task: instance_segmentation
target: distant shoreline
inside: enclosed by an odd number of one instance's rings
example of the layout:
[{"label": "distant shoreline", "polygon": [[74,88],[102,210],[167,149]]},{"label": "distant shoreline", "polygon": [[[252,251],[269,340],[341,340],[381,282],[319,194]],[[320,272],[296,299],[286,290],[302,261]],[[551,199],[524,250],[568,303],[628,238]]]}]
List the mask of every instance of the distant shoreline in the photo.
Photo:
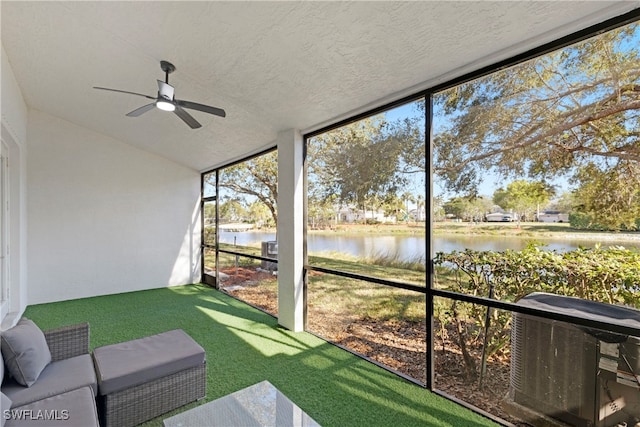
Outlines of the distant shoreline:
[{"label": "distant shoreline", "polygon": [[528,238],[533,239],[538,238],[542,239],[565,240],[582,240],[616,242],[636,242],[640,241],[640,232],[609,232],[582,230],[572,229],[569,224],[555,223],[547,223],[529,222],[527,223],[521,223],[519,226],[515,223],[478,223],[474,224],[470,223],[435,223],[433,229],[434,234],[439,235],[446,234],[450,234],[474,236],[494,236]]},{"label": "distant shoreline", "polygon": [[[532,239],[575,240],[584,240],[610,242],[640,242],[640,232],[607,232],[572,229],[568,223],[552,223],[526,222],[519,225],[515,223],[469,223],[435,222],[432,227],[433,235],[487,236],[510,237]],[[318,234],[334,234],[357,235],[375,234],[396,235],[425,235],[426,231],[423,224],[380,224],[374,225],[352,224],[340,224],[327,229],[309,230],[309,233]]]},{"label": "distant shoreline", "polygon": [[[518,227],[517,223],[498,223],[490,222],[472,223],[434,222],[432,228],[433,234],[440,236],[445,235],[510,237],[528,239],[581,240],[615,242],[640,242],[640,232],[608,232],[572,229],[569,224],[561,223],[523,222]],[[426,236],[426,231],[424,223],[411,223],[407,224],[377,224],[373,225],[353,224],[339,224],[317,229],[308,228],[308,233],[313,234],[340,235],[366,235],[370,234],[404,236]],[[269,228],[257,229],[248,230],[254,232],[276,233],[276,228]]]},{"label": "distant shoreline", "polygon": [[583,233],[577,232],[575,233],[558,233],[554,235],[544,236],[545,238],[562,239],[592,240],[599,240],[620,242],[625,241],[640,241],[640,234],[622,233],[618,234],[598,232],[592,233]]}]

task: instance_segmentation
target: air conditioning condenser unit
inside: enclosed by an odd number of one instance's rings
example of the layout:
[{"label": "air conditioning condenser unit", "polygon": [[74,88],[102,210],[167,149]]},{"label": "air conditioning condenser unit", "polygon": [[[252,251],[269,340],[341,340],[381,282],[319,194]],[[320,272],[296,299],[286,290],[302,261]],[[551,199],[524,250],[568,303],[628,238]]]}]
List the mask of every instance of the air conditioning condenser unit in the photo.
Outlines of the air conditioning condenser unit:
[{"label": "air conditioning condenser unit", "polygon": [[[640,337],[617,334],[579,326],[569,323],[513,312],[511,369],[509,398],[514,402],[532,411],[574,426],[604,427],[617,426],[640,426]],[[519,305],[567,314],[583,318],[633,327],[640,330],[640,311],[628,308],[570,297],[543,293],[533,293],[521,299]]]}]

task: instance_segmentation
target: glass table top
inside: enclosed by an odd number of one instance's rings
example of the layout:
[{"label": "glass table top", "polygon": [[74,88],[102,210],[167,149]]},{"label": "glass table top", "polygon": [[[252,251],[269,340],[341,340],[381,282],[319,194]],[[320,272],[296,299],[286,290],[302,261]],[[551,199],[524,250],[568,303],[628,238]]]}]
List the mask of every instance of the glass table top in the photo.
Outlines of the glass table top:
[{"label": "glass table top", "polygon": [[267,381],[259,383],[179,414],[164,420],[164,427],[232,426],[291,427],[314,427],[320,425],[316,422],[283,394]]}]

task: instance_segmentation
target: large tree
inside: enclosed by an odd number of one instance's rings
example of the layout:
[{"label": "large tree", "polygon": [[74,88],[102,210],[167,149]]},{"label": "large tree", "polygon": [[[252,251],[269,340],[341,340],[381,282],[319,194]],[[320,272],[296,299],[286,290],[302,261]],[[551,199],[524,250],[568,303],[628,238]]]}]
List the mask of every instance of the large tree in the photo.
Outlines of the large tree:
[{"label": "large tree", "polygon": [[574,211],[585,214],[588,221],[587,227],[595,226],[615,230],[625,229],[632,230],[640,227],[640,186],[629,184],[635,182],[640,182],[640,163],[636,162],[627,164],[623,167],[612,168],[604,173],[594,173],[595,165],[587,165],[579,171],[578,176],[585,175],[581,180],[582,184],[573,192]]},{"label": "large tree", "polygon": [[[219,186],[227,189],[231,191],[231,197],[242,197],[247,196],[259,200],[269,211],[274,224],[277,224],[277,152],[273,151],[238,164],[225,168],[221,170]],[[254,201],[249,201],[250,205]]]},{"label": "large tree", "polygon": [[486,213],[490,211],[492,205],[491,200],[484,197],[475,197],[455,197],[444,203],[442,207],[447,215],[452,215],[464,221],[481,221],[484,217]]},{"label": "large tree", "polygon": [[[464,84],[438,94],[434,99],[436,115],[434,119],[434,171],[444,182],[449,190],[473,194],[489,169],[506,176],[548,179],[562,175],[570,177],[579,185],[611,175],[618,175],[640,161],[640,27],[635,23],[521,64]],[[640,184],[637,176],[630,176],[626,185],[638,189]],[[600,196],[615,189],[602,186]]]},{"label": "large tree", "polygon": [[243,205],[239,198],[235,197],[227,200],[222,201],[219,205],[219,216],[221,221],[230,222],[237,222],[242,221],[246,218],[247,214],[247,209]]},{"label": "large tree", "polygon": [[493,202],[504,209],[515,211],[520,219],[523,215],[530,220],[533,218],[533,213],[537,211],[540,207],[544,208],[548,204],[550,199],[555,193],[554,188],[543,182],[529,182],[525,180],[517,180],[508,184],[505,188],[501,188],[495,191],[493,197]]},{"label": "large tree", "polygon": [[309,191],[310,197],[320,201],[334,196],[340,204],[352,204],[365,210],[381,205],[375,201],[394,196],[407,182],[407,178],[401,173],[399,165],[403,148],[399,140],[389,135],[389,124],[381,114],[336,129],[315,137],[308,143]]}]

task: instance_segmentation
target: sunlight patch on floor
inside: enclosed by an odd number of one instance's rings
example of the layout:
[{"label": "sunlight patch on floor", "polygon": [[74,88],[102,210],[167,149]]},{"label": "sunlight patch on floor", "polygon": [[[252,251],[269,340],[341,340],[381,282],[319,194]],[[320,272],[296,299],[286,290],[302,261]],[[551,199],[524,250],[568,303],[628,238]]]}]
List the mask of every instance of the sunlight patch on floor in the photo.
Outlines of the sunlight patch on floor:
[{"label": "sunlight patch on floor", "polygon": [[[315,346],[297,339],[294,334],[263,323],[256,322],[204,307],[196,307],[202,312],[216,322],[226,327],[228,331],[232,333],[266,357],[285,354],[285,355],[294,356]],[[319,340],[317,345],[322,344]]]}]

